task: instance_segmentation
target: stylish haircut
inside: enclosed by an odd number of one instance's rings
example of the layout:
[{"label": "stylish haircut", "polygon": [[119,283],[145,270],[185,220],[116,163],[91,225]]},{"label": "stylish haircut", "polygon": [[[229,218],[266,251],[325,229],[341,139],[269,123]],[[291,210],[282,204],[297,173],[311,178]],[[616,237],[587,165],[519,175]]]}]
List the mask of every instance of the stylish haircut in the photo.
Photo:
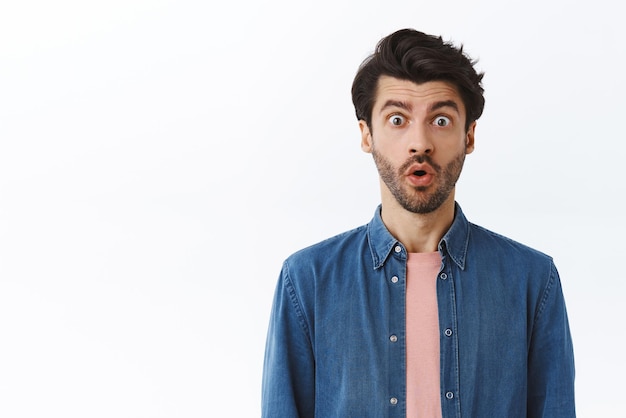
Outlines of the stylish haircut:
[{"label": "stylish haircut", "polygon": [[477,73],[474,67],[475,61],[464,53],[462,44],[458,49],[452,43],[444,42],[441,37],[432,36],[412,29],[401,29],[380,40],[374,52],[362,62],[354,79],[352,87],[352,99],[358,120],[364,120],[371,129],[371,117],[377,90],[378,79],[383,75],[414,82],[418,84],[431,81],[444,81],[452,83],[457,89],[464,103],[466,110],[466,129],[482,115],[485,101],[483,94],[484,90],[481,84],[484,73]]}]

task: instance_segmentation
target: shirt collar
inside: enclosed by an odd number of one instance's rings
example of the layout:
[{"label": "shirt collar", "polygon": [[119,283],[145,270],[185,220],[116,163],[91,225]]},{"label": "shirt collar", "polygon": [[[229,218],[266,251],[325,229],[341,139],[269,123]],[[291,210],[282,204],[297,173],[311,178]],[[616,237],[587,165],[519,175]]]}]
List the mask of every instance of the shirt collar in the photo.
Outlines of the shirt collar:
[{"label": "shirt collar", "polygon": [[463,213],[460,206],[455,201],[455,214],[453,222],[451,226],[441,240],[438,247],[439,251],[443,256],[446,252],[455,263],[463,270],[465,269],[465,265],[469,240],[470,225]]},{"label": "shirt collar", "polygon": [[[465,264],[469,239],[469,223],[465,217],[458,203],[455,203],[455,215],[452,225],[443,237],[438,245],[438,249],[442,256],[447,254],[461,269],[465,269]],[[397,239],[392,236],[383,223],[381,215],[381,205],[379,205],[376,210],[373,218],[367,226],[367,232],[369,245],[373,261],[374,270],[382,267],[396,245],[402,245]]]}]

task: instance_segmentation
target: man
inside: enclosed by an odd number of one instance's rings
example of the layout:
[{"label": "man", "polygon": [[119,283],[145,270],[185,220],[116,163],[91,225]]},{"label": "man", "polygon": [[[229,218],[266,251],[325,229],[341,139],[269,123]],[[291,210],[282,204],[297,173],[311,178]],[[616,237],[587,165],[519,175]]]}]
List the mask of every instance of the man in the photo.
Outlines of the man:
[{"label": "man", "polygon": [[329,239],[293,254],[285,261],[276,290],[267,339],[263,381],[263,417],[469,417],[492,418],[531,417],[574,417],[574,360],[568,321],[559,277],[551,257],[468,222],[455,199],[455,186],[466,156],[473,151],[476,122],[484,108],[482,77],[462,50],[436,37],[406,28],[381,39],[374,53],[362,63],[353,83],[352,95],[361,134],[361,148],[372,155],[380,176],[381,202],[369,224]]}]

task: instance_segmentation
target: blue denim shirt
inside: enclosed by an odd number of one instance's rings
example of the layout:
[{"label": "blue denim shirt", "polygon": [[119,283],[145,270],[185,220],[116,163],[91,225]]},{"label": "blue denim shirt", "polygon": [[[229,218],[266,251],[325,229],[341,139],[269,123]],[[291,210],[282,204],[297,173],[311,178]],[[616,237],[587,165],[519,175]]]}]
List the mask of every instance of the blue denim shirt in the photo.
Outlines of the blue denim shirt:
[{"label": "blue denim shirt", "polygon": [[[406,417],[406,350],[405,334],[406,248],[388,232],[381,219],[379,207],[370,223],[295,253],[285,261],[276,289],[267,337],[262,392],[262,414],[269,418],[296,417]],[[436,281],[440,331],[440,388],[443,417],[511,418],[516,417],[575,417],[573,348],[559,276],[551,257],[468,222],[457,204],[453,224],[438,245],[443,261]]]}]

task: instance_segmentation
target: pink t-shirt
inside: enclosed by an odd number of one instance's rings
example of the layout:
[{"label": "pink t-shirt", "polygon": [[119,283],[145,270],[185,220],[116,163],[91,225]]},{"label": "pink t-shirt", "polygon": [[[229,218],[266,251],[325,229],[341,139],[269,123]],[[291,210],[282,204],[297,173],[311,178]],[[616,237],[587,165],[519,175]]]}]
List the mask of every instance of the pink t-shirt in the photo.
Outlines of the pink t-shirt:
[{"label": "pink t-shirt", "polygon": [[441,265],[441,258],[438,252],[431,253],[409,253],[407,263],[406,323],[407,383],[407,418],[442,418],[440,392],[440,343],[436,286],[438,273]]}]

